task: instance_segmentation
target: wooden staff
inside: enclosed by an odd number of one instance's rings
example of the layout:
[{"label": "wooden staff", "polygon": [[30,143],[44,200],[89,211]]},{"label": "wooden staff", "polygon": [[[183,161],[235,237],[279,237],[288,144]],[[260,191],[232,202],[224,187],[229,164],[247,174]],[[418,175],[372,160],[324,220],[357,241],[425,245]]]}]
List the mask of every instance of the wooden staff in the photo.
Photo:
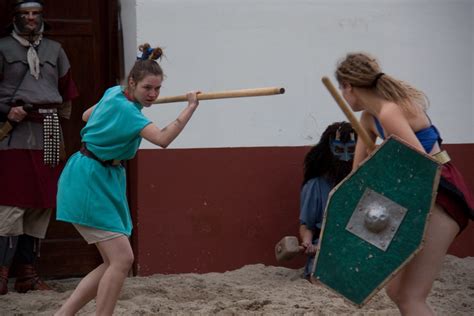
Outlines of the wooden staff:
[{"label": "wooden staff", "polygon": [[[284,94],[285,89],[280,87],[270,87],[268,88],[245,89],[239,90],[232,90],[226,91],[205,93],[201,93],[197,95],[198,100],[208,100],[230,98],[246,97],[263,96],[271,95]],[[159,97],[154,103],[156,104],[187,101],[187,95],[179,95],[181,96]]]},{"label": "wooden staff", "polygon": [[341,96],[328,77],[323,77],[322,80],[323,83],[331,94],[336,102],[344,113],[358,135],[364,142],[369,149],[372,150],[376,147],[374,143],[370,138],[368,134],[364,128],[360,123],[353,113],[349,108]]}]

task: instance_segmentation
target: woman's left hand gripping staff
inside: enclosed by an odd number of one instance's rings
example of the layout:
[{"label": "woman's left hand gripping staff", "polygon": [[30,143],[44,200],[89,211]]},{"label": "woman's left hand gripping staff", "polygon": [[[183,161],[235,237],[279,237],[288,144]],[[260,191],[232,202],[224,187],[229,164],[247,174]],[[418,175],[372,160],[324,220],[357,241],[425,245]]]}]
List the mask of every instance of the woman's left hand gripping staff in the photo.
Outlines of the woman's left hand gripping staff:
[{"label": "woman's left hand gripping staff", "polygon": [[161,129],[154,124],[150,124],[144,128],[140,134],[142,137],[156,145],[165,148],[177,137],[184,128],[190,119],[199,104],[199,99],[198,101],[197,95],[201,93],[201,91],[192,91],[187,93],[188,103],[187,107],[182,111],[176,119],[165,127]]}]

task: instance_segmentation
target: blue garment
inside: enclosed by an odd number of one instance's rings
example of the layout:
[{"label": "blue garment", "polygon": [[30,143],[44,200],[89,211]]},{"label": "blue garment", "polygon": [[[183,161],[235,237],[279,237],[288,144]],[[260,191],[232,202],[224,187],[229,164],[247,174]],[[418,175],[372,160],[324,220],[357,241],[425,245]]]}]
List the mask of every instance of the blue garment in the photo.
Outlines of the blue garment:
[{"label": "blue garment", "polygon": [[[300,224],[305,226],[309,229],[313,231],[313,238],[312,242],[316,246],[319,240],[319,235],[328,198],[328,196],[333,186],[323,177],[317,177],[311,179],[305,183],[301,190],[300,197]],[[314,256],[308,256],[308,258],[305,267],[305,277],[310,276],[314,260]]]},{"label": "blue garment", "polygon": [[[126,195],[126,186],[125,169],[121,166],[106,165],[77,151],[68,161],[59,180],[57,198],[57,219],[103,230],[122,233],[129,236],[133,228]],[[140,131],[151,122],[141,112],[142,108],[140,104],[129,101],[124,95],[120,86],[108,89],[91,114],[86,125],[81,131],[82,141],[87,143],[87,148],[102,160],[118,159],[123,160],[133,158],[140,145],[141,140]]]},{"label": "blue garment", "polygon": [[[415,132],[415,134],[425,150],[426,153],[430,153],[436,143],[441,144],[442,140],[439,132],[435,126],[431,124],[430,126]],[[373,116],[376,127],[382,139],[385,139],[384,131],[378,119],[374,116]]]}]

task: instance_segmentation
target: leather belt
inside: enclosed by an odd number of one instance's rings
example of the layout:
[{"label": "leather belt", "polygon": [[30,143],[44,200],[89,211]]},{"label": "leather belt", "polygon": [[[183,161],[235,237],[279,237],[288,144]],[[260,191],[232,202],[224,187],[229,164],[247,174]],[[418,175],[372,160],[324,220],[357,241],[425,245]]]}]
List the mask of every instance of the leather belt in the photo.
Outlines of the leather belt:
[{"label": "leather belt", "polygon": [[448,163],[451,159],[447,152],[444,150],[441,151],[437,153],[432,155],[432,159],[433,157],[438,163],[443,164],[444,164]]},{"label": "leather belt", "polygon": [[32,104],[33,111],[38,110],[36,111],[40,112],[40,110],[51,109],[49,110],[55,109],[55,110],[63,104],[59,103],[54,103],[52,104]]},{"label": "leather belt", "polygon": [[105,161],[100,159],[92,152],[87,149],[86,143],[82,143],[80,150],[80,151],[83,155],[93,159],[100,162],[101,163],[106,166],[117,166],[121,165],[122,161],[120,160],[115,159],[107,160]]},{"label": "leather belt", "polygon": [[44,119],[44,117],[49,115],[53,115],[57,113],[57,109],[55,108],[48,108],[42,109],[44,108],[37,108],[39,109],[35,109],[27,111],[27,116],[22,120],[27,121],[29,121],[39,123],[43,123]]},{"label": "leather belt", "polygon": [[15,104],[15,106],[23,106],[24,110],[28,112],[33,111],[33,112],[38,111],[44,109],[56,109],[62,105],[61,103],[56,103],[40,104],[22,103],[24,102],[17,101]]}]

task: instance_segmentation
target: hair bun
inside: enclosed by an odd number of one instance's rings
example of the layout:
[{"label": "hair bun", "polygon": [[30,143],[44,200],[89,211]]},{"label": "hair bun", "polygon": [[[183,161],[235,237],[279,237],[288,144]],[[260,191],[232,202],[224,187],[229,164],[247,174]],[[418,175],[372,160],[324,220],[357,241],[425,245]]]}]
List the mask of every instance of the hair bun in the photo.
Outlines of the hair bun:
[{"label": "hair bun", "polygon": [[147,59],[154,60],[161,59],[162,55],[163,55],[163,51],[160,47],[152,48],[149,43],[144,43],[138,47],[139,51],[137,55],[137,60],[149,60]]}]

